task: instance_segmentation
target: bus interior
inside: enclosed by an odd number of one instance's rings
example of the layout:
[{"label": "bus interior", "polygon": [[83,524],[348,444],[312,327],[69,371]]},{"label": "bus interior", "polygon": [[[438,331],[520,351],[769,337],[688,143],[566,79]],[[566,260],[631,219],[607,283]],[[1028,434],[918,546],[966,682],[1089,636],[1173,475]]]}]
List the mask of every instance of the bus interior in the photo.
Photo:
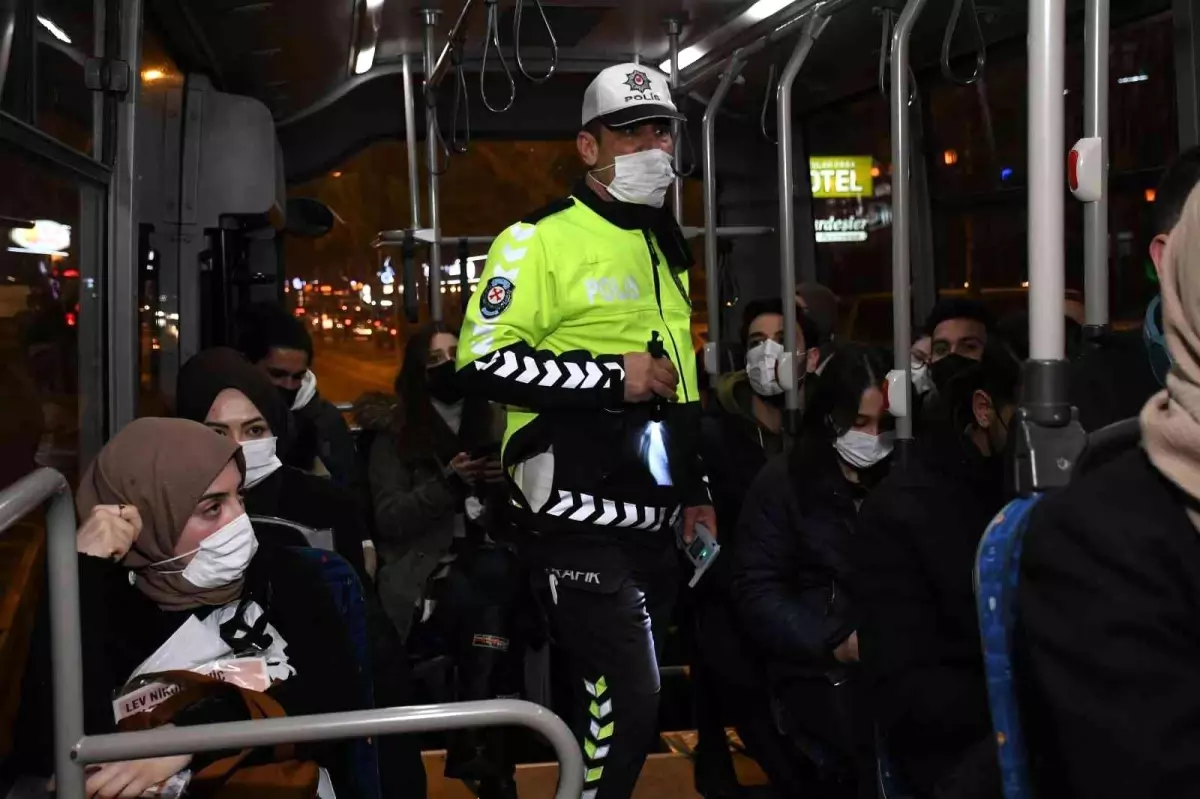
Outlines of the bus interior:
[{"label": "bus interior", "polygon": [[[693,345],[709,380],[737,368],[740,310],[753,298],[791,296],[798,282],[824,283],[840,298],[840,337],[892,346],[903,383],[913,328],[941,297],[979,298],[998,316],[1028,311],[1034,322],[1031,345],[1045,361],[1063,360],[1061,297],[1073,291],[1084,307],[1073,317],[1083,331],[1136,327],[1157,288],[1145,255],[1158,177],[1174,155],[1200,141],[1200,5],[1186,0],[968,0],[138,0],[0,0],[0,321],[6,446],[36,450],[35,465],[58,470],[72,486],[103,444],[131,419],[169,413],[180,366],[200,350],[231,343],[237,313],[256,301],[280,301],[312,327],[326,399],[349,404],[366,392],[391,392],[407,333],[426,320],[460,323],[493,238],[521,216],[568,192],[581,173],[574,145],[583,90],[601,68],[628,60],[668,74],[681,112],[672,206],[692,245]],[[12,735],[19,674],[48,547],[36,523],[0,537],[0,759]],[[1095,212],[1064,188],[1065,152],[1088,136],[1104,140],[1103,203]],[[664,682],[664,731],[688,730],[679,652]],[[640,796],[691,796],[682,766],[651,764]],[[1037,13],[1065,20],[1049,55],[1031,48]],[[1038,92],[1045,64],[1057,65],[1062,102]],[[686,735],[662,744],[662,758],[687,762]],[[0,467],[0,486],[26,473]],[[1104,94],[1100,119],[1085,94]],[[1031,197],[1051,184],[1058,187],[1035,206]],[[1105,51],[1094,53],[1098,19]],[[787,407],[797,407],[794,374]],[[1041,121],[1050,139],[1033,138]]]}]

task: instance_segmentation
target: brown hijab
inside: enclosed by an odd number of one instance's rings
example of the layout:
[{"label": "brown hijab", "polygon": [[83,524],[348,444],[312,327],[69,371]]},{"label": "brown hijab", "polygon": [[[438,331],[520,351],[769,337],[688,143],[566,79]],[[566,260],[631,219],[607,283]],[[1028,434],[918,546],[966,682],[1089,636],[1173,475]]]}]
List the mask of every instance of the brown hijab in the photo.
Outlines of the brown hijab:
[{"label": "brown hijab", "polygon": [[[1166,388],[1150,399],[1141,414],[1143,446],[1154,466],[1194,500],[1200,500],[1200,188],[1192,190],[1177,226],[1171,233],[1160,271],[1162,310],[1166,341],[1173,363],[1166,380]],[[1200,513],[1189,509],[1190,518],[1200,529]]]},{"label": "brown hijab", "polygon": [[186,581],[181,574],[162,573],[146,567],[169,558],[199,500],[230,461],[235,459],[244,474],[239,445],[198,423],[184,419],[144,418],[131,422],[104,447],[83,476],[77,498],[77,509],[82,519],[98,504],[124,504],[137,506],[144,526],[122,563],[137,573],[136,586],[163,610],[183,610],[205,605],[223,605],[241,596],[243,580],[213,589],[201,589]]}]

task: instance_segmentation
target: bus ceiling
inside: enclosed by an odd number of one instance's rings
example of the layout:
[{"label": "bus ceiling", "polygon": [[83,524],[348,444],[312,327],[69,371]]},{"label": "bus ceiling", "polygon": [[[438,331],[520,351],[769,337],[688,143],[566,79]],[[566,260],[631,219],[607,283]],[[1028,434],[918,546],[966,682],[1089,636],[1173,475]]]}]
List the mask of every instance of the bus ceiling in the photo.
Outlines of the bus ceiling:
[{"label": "bus ceiling", "polygon": [[[747,59],[741,80],[729,92],[725,108],[748,118],[758,116],[773,67],[781,68],[801,30],[798,18],[815,0],[641,0],[635,3],[618,0],[524,0],[519,28],[515,0],[428,0],[418,3],[389,0],[258,2],[213,3],[209,0],[149,0],[172,52],[187,54],[180,67],[206,73],[220,90],[252,96],[267,104],[281,130],[348,105],[378,105],[380,82],[389,87],[399,105],[403,54],[412,56],[412,74],[424,77],[424,7],[434,12],[439,69],[436,73],[449,95],[456,60],[471,78],[467,83],[469,99],[481,107],[471,118],[477,134],[513,137],[508,125],[490,129],[493,116],[479,100],[486,53],[488,107],[504,108],[511,90],[503,72],[514,75],[518,104],[558,102],[549,88],[558,77],[571,86],[609,64],[629,59],[662,69],[669,58],[669,20],[680,24],[680,80],[686,93],[703,102],[716,87],[722,65],[736,48],[754,45],[759,49]],[[899,15],[904,0],[853,0],[811,54],[797,87],[795,109],[799,114],[877,85],[882,23]],[[935,66],[941,58],[948,20],[957,3],[961,13],[949,45],[958,73],[970,74],[980,35],[987,45],[1024,36],[1027,11],[1021,0],[930,0],[911,37],[914,69]],[[1113,0],[1113,19],[1145,14],[1167,5],[1166,0]],[[537,130],[538,135],[574,133],[574,116],[561,114],[560,130]],[[1083,0],[1071,0],[1068,11],[1082,15]],[[555,77],[544,86],[535,82],[553,72]]]}]

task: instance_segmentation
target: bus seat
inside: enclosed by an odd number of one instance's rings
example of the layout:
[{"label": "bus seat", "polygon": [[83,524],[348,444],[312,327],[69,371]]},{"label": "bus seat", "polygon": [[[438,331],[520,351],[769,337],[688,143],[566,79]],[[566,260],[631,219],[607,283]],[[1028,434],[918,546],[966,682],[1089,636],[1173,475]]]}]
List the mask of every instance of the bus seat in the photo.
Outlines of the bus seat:
[{"label": "bus seat", "polygon": [[1017,699],[1012,673],[1012,638],[1021,549],[1031,512],[1041,498],[1041,493],[1013,500],[995,517],[983,535],[978,549],[975,570],[975,590],[992,723],[995,733],[1004,799],[1026,799],[1031,796],[1027,753],[1020,724]]},{"label": "bus seat", "polygon": [[1116,422],[1094,431],[1088,435],[1085,448],[1076,466],[1073,477],[1093,471],[1139,445],[1141,440],[1140,418],[1136,416]]},{"label": "bus seat", "polygon": [[[291,550],[302,556],[320,572],[349,635],[358,668],[363,707],[370,708],[375,706],[372,676],[372,667],[364,590],[358,576],[351,565],[337,553],[326,549],[307,547],[295,547]],[[353,772],[358,783],[359,795],[367,799],[378,799],[381,795],[377,748],[374,739],[356,739],[349,742]]]},{"label": "bus seat", "polygon": [[276,543],[300,548],[305,546],[321,550],[334,551],[333,531],[329,529],[318,530],[288,520],[272,516],[254,515],[249,518],[257,534],[265,527],[272,528],[272,532],[277,538]]}]

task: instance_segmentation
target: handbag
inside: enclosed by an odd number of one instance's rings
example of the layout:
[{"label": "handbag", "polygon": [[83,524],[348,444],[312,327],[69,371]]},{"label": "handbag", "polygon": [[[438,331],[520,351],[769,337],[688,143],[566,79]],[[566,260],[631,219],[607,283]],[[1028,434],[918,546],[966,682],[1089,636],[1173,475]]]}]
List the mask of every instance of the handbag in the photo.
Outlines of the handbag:
[{"label": "handbag", "polygon": [[[187,796],[201,799],[312,799],[316,796],[320,777],[317,762],[297,758],[294,744],[280,744],[271,748],[269,761],[261,762],[263,750],[248,748],[225,756],[195,771],[187,788]],[[286,713],[276,700],[265,693],[240,688],[209,676],[187,671],[168,671],[146,676],[158,682],[178,686],[180,690],[149,711],[128,716],[117,725],[120,732],[147,730],[171,723],[177,713],[205,699],[221,694],[232,695],[246,707],[250,720],[285,717]],[[246,762],[257,753],[252,762]]]}]

